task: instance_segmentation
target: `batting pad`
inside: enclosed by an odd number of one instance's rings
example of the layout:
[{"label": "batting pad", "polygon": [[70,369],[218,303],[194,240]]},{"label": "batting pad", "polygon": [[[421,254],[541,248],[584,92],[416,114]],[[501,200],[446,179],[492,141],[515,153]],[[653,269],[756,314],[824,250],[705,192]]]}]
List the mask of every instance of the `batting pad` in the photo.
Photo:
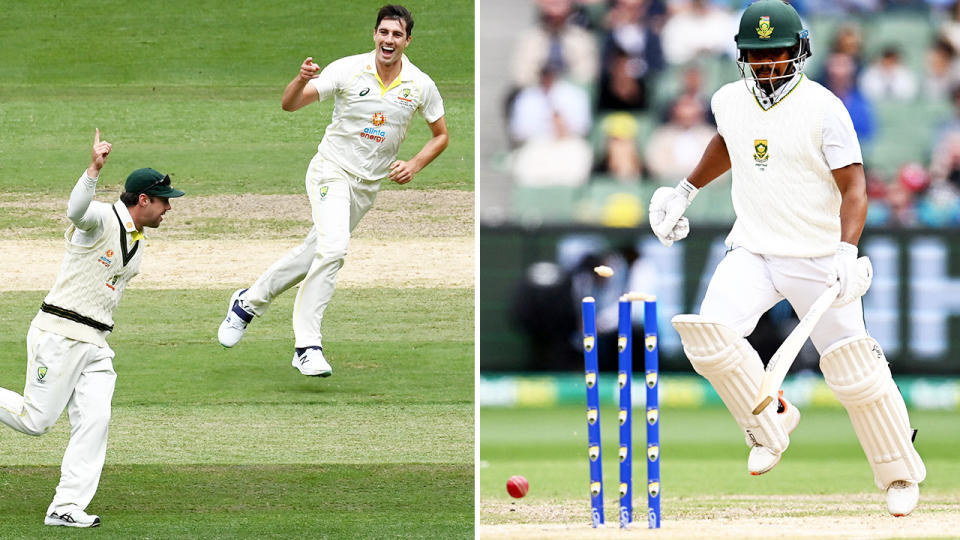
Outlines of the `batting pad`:
[{"label": "batting pad", "polygon": [[874,473],[876,486],[884,491],[893,481],[902,480],[918,483],[925,478],[925,466],[912,444],[912,433],[904,400],[892,377],[887,361],[878,343],[871,337],[856,337],[843,340],[828,348],[821,357],[820,365],[826,384],[832,389],[838,400],[847,410],[855,431]]},{"label": "batting pad", "polygon": [[685,353],[696,371],[710,382],[746,436],[748,447],[757,444],[782,453],[789,445],[789,435],[784,429],[777,414],[777,407],[768,407],[759,415],[753,415],[752,410],[763,376],[764,368],[757,352],[734,330],[722,324],[706,320],[697,315],[676,315],[671,322],[680,335]]}]

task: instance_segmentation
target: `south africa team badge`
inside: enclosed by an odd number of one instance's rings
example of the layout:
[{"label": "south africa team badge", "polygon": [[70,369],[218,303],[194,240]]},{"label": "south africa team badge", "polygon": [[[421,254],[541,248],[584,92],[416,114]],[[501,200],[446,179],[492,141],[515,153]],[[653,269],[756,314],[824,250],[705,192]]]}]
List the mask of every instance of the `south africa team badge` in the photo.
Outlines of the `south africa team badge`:
[{"label": "south africa team badge", "polygon": [[765,140],[754,140],[754,147],[755,153],[752,155],[755,161],[755,165],[762,171],[766,168],[769,157],[768,150],[768,141],[764,139]]},{"label": "south africa team badge", "polygon": [[770,16],[761,16],[758,25],[756,29],[759,39],[769,39],[773,33],[774,27],[770,25]]}]

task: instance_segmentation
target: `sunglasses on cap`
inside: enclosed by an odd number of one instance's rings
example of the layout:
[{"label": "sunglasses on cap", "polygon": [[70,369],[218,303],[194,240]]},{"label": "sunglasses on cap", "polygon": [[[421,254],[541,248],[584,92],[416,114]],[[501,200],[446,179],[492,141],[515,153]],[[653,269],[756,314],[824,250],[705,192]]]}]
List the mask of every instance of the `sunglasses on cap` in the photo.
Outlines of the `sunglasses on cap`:
[{"label": "sunglasses on cap", "polygon": [[171,179],[169,175],[164,175],[164,177],[158,180],[150,185],[146,188],[139,192],[145,194],[149,191],[155,187],[160,186],[169,186],[171,183]]}]

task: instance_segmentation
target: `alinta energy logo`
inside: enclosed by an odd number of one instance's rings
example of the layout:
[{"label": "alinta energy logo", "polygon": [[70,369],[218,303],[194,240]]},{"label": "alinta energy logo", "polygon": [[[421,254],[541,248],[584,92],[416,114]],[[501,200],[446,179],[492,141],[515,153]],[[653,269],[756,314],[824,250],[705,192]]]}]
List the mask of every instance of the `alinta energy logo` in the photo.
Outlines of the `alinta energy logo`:
[{"label": "alinta energy logo", "polygon": [[370,121],[375,127],[365,127],[359,137],[369,139],[382,143],[385,139],[387,134],[385,130],[378,128],[386,122],[383,112],[378,112],[373,114]]},{"label": "alinta energy logo", "polygon": [[108,268],[112,265],[112,258],[114,254],[113,250],[108,249],[105,254],[100,256],[98,260],[101,264]]}]

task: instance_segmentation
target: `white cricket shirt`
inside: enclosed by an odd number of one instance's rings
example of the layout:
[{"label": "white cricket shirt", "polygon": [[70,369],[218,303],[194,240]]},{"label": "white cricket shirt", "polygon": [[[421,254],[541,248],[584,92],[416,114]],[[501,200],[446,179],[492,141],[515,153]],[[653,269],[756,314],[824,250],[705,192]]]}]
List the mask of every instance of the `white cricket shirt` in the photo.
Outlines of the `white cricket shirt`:
[{"label": "white cricket shirt", "polygon": [[414,114],[419,112],[429,124],[444,116],[442,99],[433,80],[403,55],[401,72],[388,88],[383,86],[376,71],[375,51],[339,59],[326,66],[317,78],[308,82],[318,91],[320,102],[333,95],[334,103],[332,122],[327,126],[317,152],[353,175],[369,180],[377,180],[388,176],[390,164],[395,161],[400,147]]},{"label": "white cricket shirt", "polygon": [[724,140],[731,160],[732,180],[731,191],[736,220],[726,240],[727,246],[738,245],[758,254],[797,257],[816,257],[834,254],[840,241],[840,211],[841,196],[831,171],[855,163],[862,163],[862,156],[850,116],[840,100],[823,86],[800,74],[789,83],[794,88],[769,109],[764,110],[742,81],[726,84],[714,94],[711,104],[720,134]]}]

